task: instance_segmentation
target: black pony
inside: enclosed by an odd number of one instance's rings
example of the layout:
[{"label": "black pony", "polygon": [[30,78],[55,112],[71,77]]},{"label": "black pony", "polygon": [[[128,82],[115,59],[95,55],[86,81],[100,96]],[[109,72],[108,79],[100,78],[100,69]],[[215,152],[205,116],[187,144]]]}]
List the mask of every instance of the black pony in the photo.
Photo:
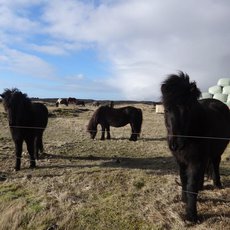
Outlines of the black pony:
[{"label": "black pony", "polygon": [[30,168],[36,167],[35,156],[38,160],[38,154],[39,150],[43,153],[43,143],[42,138],[45,127],[46,128],[48,120],[48,111],[45,105],[38,103],[32,103],[30,99],[24,94],[14,87],[13,90],[7,89],[0,95],[3,99],[3,104],[4,108],[7,113],[11,135],[15,145],[16,160],[15,171],[20,170],[22,150],[23,141],[25,141],[27,146],[28,151],[30,156]]},{"label": "black pony", "polygon": [[120,108],[116,108],[116,109],[109,106],[100,106],[94,113],[92,117],[89,122],[87,129],[90,134],[92,139],[94,139],[97,133],[97,125],[100,124],[102,128],[102,131],[101,140],[105,140],[105,131],[107,131],[107,139],[110,139],[110,126],[117,127],[121,127],[130,124],[132,131],[131,136],[129,140],[134,141],[136,141],[139,136],[141,131],[142,121],[142,111],[141,109],[130,106]]},{"label": "black pony", "polygon": [[163,103],[165,110],[165,123],[168,134],[168,144],[171,151],[179,164],[180,172],[180,177],[182,185],[182,199],[186,204],[186,219],[195,222],[197,221],[197,207],[196,207],[198,191],[202,189],[204,180],[204,174],[209,164],[212,166],[212,174],[214,185],[218,188],[223,187],[220,180],[219,167],[221,156],[229,142],[230,134],[230,112],[227,106],[219,100],[211,99],[206,99],[198,100],[201,93],[197,87],[195,82],[190,82],[188,75],[181,72],[177,75],[170,75],[163,83],[161,88]]}]

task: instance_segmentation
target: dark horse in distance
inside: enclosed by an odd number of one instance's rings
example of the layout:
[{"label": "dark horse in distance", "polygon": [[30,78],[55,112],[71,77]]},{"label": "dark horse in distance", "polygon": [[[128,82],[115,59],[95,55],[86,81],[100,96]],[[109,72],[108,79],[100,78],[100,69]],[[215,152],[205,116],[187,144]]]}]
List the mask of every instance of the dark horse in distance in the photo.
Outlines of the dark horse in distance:
[{"label": "dark horse in distance", "polygon": [[130,106],[119,108],[112,108],[109,106],[100,106],[94,113],[92,117],[89,122],[87,129],[90,134],[92,139],[94,139],[97,133],[97,125],[100,124],[102,128],[101,140],[105,140],[105,131],[107,131],[107,139],[110,139],[110,126],[117,127],[121,127],[130,124],[132,131],[131,136],[129,140],[134,141],[138,140],[137,139],[140,135],[142,123],[142,111],[141,109]]},{"label": "dark horse in distance", "polygon": [[3,99],[3,104],[4,108],[7,113],[11,135],[15,145],[16,160],[15,171],[20,170],[21,160],[23,141],[25,141],[27,146],[28,151],[30,156],[30,168],[36,168],[35,157],[38,159],[38,153],[39,151],[43,152],[43,140],[42,142],[43,133],[47,125],[48,121],[48,111],[45,105],[41,103],[32,103],[30,99],[24,94],[15,88],[11,90],[7,89],[0,95]]},{"label": "dark horse in distance", "polygon": [[67,99],[68,103],[69,104],[73,104],[78,105],[85,106],[85,102],[82,100],[77,99],[72,97],[70,97]]},{"label": "dark horse in distance", "polygon": [[60,104],[64,104],[64,105],[68,106],[68,103],[69,105],[68,99],[62,98],[64,99],[60,98],[56,101],[56,104],[55,102],[56,107],[59,107]]},{"label": "dark horse in distance", "polygon": [[197,214],[197,199],[198,191],[203,188],[204,176],[206,169],[212,167],[212,176],[215,187],[220,188],[222,187],[219,171],[219,165],[221,160],[221,156],[229,142],[230,134],[230,112],[227,106],[219,100],[211,99],[206,99],[198,100],[201,93],[197,87],[195,82],[190,82],[188,75],[181,72],[177,75],[170,75],[163,83],[161,88],[163,104],[165,109],[165,123],[168,134],[168,144],[169,148],[176,159],[180,170],[180,176],[182,187],[182,201],[186,202],[186,219],[195,223],[198,219]]}]

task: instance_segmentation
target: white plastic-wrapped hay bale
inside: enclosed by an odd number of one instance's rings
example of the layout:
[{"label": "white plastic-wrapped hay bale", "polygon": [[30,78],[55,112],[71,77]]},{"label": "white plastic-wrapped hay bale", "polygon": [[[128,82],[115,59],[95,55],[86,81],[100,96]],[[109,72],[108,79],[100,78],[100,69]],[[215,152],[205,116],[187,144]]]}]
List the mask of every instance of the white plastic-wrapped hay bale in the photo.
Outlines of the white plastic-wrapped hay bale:
[{"label": "white plastic-wrapped hay bale", "polygon": [[201,99],[213,98],[212,97],[214,96],[208,92],[202,92]]},{"label": "white plastic-wrapped hay bale", "polygon": [[213,98],[221,101],[225,103],[226,102],[227,102],[228,95],[227,94],[217,93],[215,94],[214,94]]},{"label": "white plastic-wrapped hay bale", "polygon": [[229,108],[230,110],[230,101],[227,101],[226,104]]},{"label": "white plastic-wrapped hay bale", "polygon": [[220,86],[224,87],[225,86],[229,86],[230,84],[230,78],[222,78],[218,80],[217,85]]},{"label": "white plastic-wrapped hay bale", "polygon": [[222,93],[225,94],[230,94],[230,85],[228,86],[224,86],[222,90]]},{"label": "white plastic-wrapped hay bale", "polygon": [[227,102],[230,102],[230,93],[227,98]]},{"label": "white plastic-wrapped hay bale", "polygon": [[161,104],[157,104],[156,107],[156,113],[164,113],[164,106]]},{"label": "white plastic-wrapped hay bale", "polygon": [[215,86],[213,86],[208,89],[208,92],[211,94],[221,93],[222,91],[222,87],[217,85]]}]

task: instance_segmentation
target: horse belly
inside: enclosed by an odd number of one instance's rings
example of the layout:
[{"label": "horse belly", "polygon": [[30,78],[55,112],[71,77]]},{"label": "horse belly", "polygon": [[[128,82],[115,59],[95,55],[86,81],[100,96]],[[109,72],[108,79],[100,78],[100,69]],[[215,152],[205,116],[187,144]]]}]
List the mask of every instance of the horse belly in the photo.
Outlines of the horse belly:
[{"label": "horse belly", "polygon": [[126,121],[117,120],[116,122],[110,122],[110,126],[116,127],[119,128],[117,127],[122,127],[128,124],[128,122]]}]

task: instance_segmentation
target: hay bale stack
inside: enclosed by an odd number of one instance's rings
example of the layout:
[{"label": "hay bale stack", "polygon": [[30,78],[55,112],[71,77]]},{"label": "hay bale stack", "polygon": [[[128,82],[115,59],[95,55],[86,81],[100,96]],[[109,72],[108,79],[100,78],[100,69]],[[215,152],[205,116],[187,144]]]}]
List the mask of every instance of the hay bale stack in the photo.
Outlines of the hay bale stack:
[{"label": "hay bale stack", "polygon": [[213,94],[212,94],[208,92],[203,92],[201,96],[202,99],[213,98]]},{"label": "hay bale stack", "polygon": [[156,113],[164,113],[164,106],[161,104],[157,104],[156,107]]},{"label": "hay bale stack", "polygon": [[230,93],[230,85],[228,86],[224,86],[222,92],[224,94],[225,94],[229,95]]},{"label": "hay bale stack", "polygon": [[214,94],[213,98],[221,101],[224,103],[228,102],[227,101],[228,95],[227,94],[217,93],[215,94]]},{"label": "hay bale stack", "polygon": [[218,80],[217,85],[222,87],[227,86],[229,86],[230,84],[230,78],[222,78]]},{"label": "hay bale stack", "polygon": [[222,93],[222,87],[217,85],[210,87],[208,90],[209,93],[214,95],[214,94],[218,93]]}]

